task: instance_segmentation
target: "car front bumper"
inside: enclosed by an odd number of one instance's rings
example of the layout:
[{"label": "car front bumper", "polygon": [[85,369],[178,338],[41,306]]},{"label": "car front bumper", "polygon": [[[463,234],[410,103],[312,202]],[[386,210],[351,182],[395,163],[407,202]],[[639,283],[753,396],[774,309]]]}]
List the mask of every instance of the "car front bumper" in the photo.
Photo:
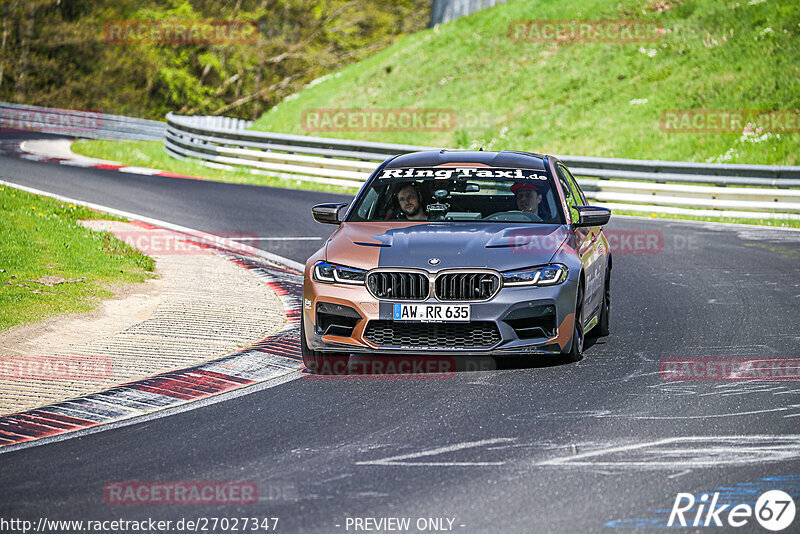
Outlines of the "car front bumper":
[{"label": "car front bumper", "polygon": [[[326,352],[397,355],[410,355],[518,356],[524,354],[558,354],[570,346],[573,330],[577,282],[570,278],[560,285],[548,287],[526,286],[504,287],[490,300],[481,302],[463,301],[472,306],[470,323],[405,323],[400,329],[411,336],[398,336],[390,343],[379,343],[375,341],[374,329],[379,325],[387,332],[392,332],[398,322],[393,320],[393,304],[409,302],[378,300],[364,286],[318,283],[305,276],[303,299],[303,321],[307,343],[312,350]],[[494,331],[490,343],[476,346],[460,341],[479,324]],[[443,304],[438,300],[431,298],[418,304]],[[449,334],[457,339],[446,339]],[[417,332],[430,334],[417,336]],[[402,337],[406,342],[396,341]]]}]

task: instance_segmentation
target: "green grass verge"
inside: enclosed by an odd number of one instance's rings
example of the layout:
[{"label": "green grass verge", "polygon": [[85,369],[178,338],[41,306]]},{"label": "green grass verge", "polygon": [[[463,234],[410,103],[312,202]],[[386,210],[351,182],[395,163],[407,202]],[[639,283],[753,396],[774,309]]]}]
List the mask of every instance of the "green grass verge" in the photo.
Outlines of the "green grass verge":
[{"label": "green grass verge", "polygon": [[[138,282],[154,277],[155,262],[107,232],[95,232],[77,225],[76,220],[116,218],[78,206],[0,185],[0,331],[25,323],[31,323],[60,314],[90,311],[103,299],[113,296],[113,288],[123,284]],[[48,276],[65,278],[66,282],[51,286],[36,281]]]},{"label": "green grass verge", "polygon": [[[545,0],[533,2],[508,2],[406,37],[372,57],[346,67],[276,105],[253,125],[258,130],[444,147],[527,150],[554,154],[682,161],[797,165],[800,152],[800,133],[671,133],[660,130],[659,116],[666,110],[800,110],[800,3],[699,0],[664,2],[652,0]],[[667,30],[662,39],[649,43],[517,43],[509,37],[509,24],[519,19],[648,20]],[[454,128],[442,132],[363,131],[314,132],[303,126],[303,112],[323,109],[451,109],[462,122]],[[477,125],[468,125],[466,119],[471,117]]]},{"label": "green grass verge", "polygon": [[303,189],[332,192],[352,193],[357,190],[299,180],[292,180],[250,173],[246,169],[230,171],[211,168],[193,161],[172,158],[164,150],[164,143],[160,141],[119,141],[93,140],[91,141],[78,141],[72,144],[73,152],[90,157],[115,161],[127,166],[137,166],[157,169],[216,181],[295,189]]}]

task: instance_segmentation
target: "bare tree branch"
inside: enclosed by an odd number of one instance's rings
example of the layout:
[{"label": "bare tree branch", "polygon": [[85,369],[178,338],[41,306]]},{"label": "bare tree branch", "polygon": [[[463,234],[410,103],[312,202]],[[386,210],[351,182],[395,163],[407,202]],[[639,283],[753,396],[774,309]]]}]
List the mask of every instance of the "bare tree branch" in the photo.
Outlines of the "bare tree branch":
[{"label": "bare tree branch", "polygon": [[276,90],[284,87],[290,83],[297,76],[286,76],[283,80],[268,87],[246,96],[238,99],[235,101],[212,112],[212,115],[218,115],[264,96]]}]

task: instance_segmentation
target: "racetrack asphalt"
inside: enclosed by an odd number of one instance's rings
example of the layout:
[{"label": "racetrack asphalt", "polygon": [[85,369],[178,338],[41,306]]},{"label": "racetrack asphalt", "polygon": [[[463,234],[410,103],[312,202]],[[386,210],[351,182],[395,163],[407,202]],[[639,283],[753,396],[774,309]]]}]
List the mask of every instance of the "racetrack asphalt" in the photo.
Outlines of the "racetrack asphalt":
[{"label": "racetrack asphalt", "polygon": [[[461,372],[443,377],[315,379],[306,376],[279,386],[155,420],[0,455],[0,518],[175,520],[205,517],[279,517],[277,532],[354,532],[346,518],[409,517],[413,533],[419,518],[451,518],[454,532],[600,532],[622,527],[638,532],[665,525],[677,493],[710,494],[725,487],[731,502],[755,502],[753,490],[780,489],[800,498],[800,385],[796,378],[776,381],[668,381],[658,371],[664,358],[799,358],[800,231],[612,217],[609,232],[636,249],[634,235],[658,236],[655,247],[618,251],[614,257],[611,335],[590,345],[579,363],[558,365],[543,358],[508,362],[498,370]],[[335,228],[312,222],[310,206],[349,198],[341,195],[149,176],[47,164],[0,156],[0,179],[218,234],[239,232],[264,237],[319,237],[320,241],[261,241],[251,244],[302,263]],[[250,481],[259,487],[258,503],[235,505],[114,505],[104,501],[104,486],[118,481]],[[760,529],[752,517],[746,531]]]}]

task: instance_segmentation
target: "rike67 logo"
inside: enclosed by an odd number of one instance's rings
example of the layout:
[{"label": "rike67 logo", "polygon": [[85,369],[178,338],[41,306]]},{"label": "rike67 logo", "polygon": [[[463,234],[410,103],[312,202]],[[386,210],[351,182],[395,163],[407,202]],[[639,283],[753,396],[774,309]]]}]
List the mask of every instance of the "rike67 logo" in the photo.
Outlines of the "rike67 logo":
[{"label": "rike67 logo", "polygon": [[741,527],[749,523],[754,518],[764,528],[771,531],[780,531],[785,529],[793,523],[796,511],[795,504],[791,496],[782,490],[769,490],[760,495],[754,507],[746,503],[733,505],[729,504],[718,504],[720,494],[716,492],[712,494],[702,494],[699,500],[694,495],[687,493],[679,493],[676,497],[667,523],[667,527],[695,527],[724,526],[736,528]]}]

